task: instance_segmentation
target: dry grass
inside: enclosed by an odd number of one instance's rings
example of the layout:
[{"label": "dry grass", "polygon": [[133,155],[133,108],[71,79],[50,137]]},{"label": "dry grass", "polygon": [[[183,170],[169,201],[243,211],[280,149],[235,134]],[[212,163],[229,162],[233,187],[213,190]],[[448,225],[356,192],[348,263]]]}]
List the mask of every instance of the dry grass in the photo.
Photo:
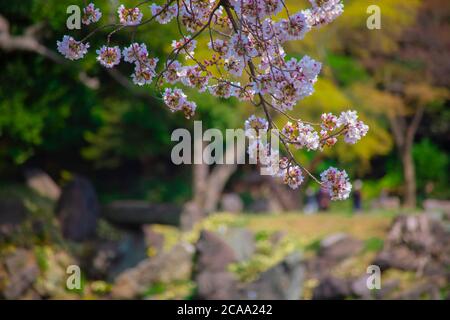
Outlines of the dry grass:
[{"label": "dry grass", "polygon": [[272,215],[261,215],[245,216],[245,225],[255,231],[259,231],[263,230],[268,232],[279,231],[284,231],[290,236],[295,238],[303,247],[330,234],[343,232],[362,240],[366,240],[372,238],[384,238],[394,215],[383,212],[367,213],[357,215],[353,215],[338,213],[324,213],[313,215],[292,214]]}]

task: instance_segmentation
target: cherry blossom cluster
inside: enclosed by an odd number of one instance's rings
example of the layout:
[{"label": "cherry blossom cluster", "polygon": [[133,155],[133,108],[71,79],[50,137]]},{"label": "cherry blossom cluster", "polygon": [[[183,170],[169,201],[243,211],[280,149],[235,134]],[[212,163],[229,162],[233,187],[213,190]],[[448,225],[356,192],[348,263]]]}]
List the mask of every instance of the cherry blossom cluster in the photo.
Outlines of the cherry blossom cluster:
[{"label": "cherry blossom cluster", "polygon": [[283,170],[283,182],[293,189],[296,189],[303,183],[304,179],[302,171],[300,167],[298,166],[291,166]]},{"label": "cherry blossom cluster", "polygon": [[136,7],[134,8],[125,8],[125,6],[124,5],[120,5],[117,12],[119,17],[119,20],[122,25],[129,26],[135,26],[140,24],[142,20],[143,16],[143,15],[140,9]]},{"label": "cherry blossom cluster", "polygon": [[288,143],[294,145],[297,149],[304,148],[308,150],[318,150],[320,143],[320,139],[319,135],[311,125],[304,123],[300,121],[293,123],[289,121],[282,129],[282,133]]},{"label": "cherry blossom cluster", "polygon": [[183,111],[185,115],[188,119],[194,115],[196,108],[195,102],[188,101],[186,96],[181,89],[176,89],[166,88],[163,95],[163,99],[165,103],[169,108],[172,112],[179,111]]},{"label": "cherry blossom cluster", "polygon": [[265,119],[251,115],[245,122],[245,135],[249,140],[249,144],[247,152],[250,159],[256,161],[256,163],[265,166],[267,173],[272,176],[280,176],[279,159],[279,151],[272,147],[266,140],[269,128],[269,122]]},{"label": "cherry blossom cluster", "polygon": [[73,37],[66,35],[65,35],[62,40],[63,41],[57,41],[57,50],[66,58],[70,60],[77,60],[83,58],[87,52],[89,48],[89,43],[85,43],[85,44],[79,41],[76,41]]},{"label": "cherry blossom cluster", "polygon": [[156,21],[160,23],[161,24],[166,24],[170,22],[173,18],[177,16],[178,12],[178,7],[177,5],[173,5],[169,6],[165,11],[162,6],[155,4],[153,4],[149,7],[151,8],[151,12],[153,16],[156,16]]},{"label": "cherry blossom cluster", "polygon": [[269,124],[267,120],[263,118],[256,117],[255,115],[251,115],[245,122],[245,135],[249,138],[256,138],[263,135],[267,135],[266,134],[269,128]]},{"label": "cherry blossom cluster", "polygon": [[345,127],[345,142],[350,144],[354,144],[367,134],[369,127],[361,121],[357,120],[358,116],[356,111],[349,111],[341,113],[336,122],[337,127]]},{"label": "cherry blossom cluster", "polygon": [[123,53],[124,61],[131,63],[135,65],[134,73],[132,75],[132,79],[134,83],[140,86],[151,83],[156,75],[156,68],[159,58],[150,58],[147,48],[145,44],[133,43],[128,47],[123,49]]},{"label": "cherry blossom cluster", "polygon": [[[284,142],[287,149],[291,145],[298,149],[304,149],[308,151],[322,149],[326,146],[331,146],[336,144],[338,136],[343,136],[346,143],[353,144],[367,134],[368,126],[358,119],[357,113],[354,111],[341,112],[340,116],[336,116],[331,113],[326,113],[322,115],[320,124],[309,124],[299,120],[295,122],[288,122],[279,133],[279,139]],[[278,152],[272,149],[269,144],[264,139],[267,135],[269,127],[269,123],[266,119],[257,117],[253,115],[245,121],[245,134],[250,140],[248,151],[250,159],[256,159],[258,163],[269,169],[265,171],[275,177],[280,177],[284,183],[293,189],[297,189],[301,185],[304,180],[304,171],[309,175],[306,169],[296,164],[293,158],[283,157],[280,161]],[[332,168],[321,174],[320,183],[325,191],[327,191],[333,200],[342,200],[347,199],[351,190],[351,185],[345,172]],[[316,126],[320,131],[316,130]]]},{"label": "cherry blossom cluster", "polygon": [[331,167],[325,171],[321,173],[322,188],[329,193],[332,200],[343,200],[348,198],[351,191],[352,187],[351,183],[349,181],[348,176],[345,170],[340,171],[333,167]]},{"label": "cherry blossom cluster", "polygon": [[304,13],[307,18],[308,24],[315,27],[319,27],[330,23],[343,13],[344,9],[344,6],[341,2],[341,0],[310,0],[312,8],[304,11]]},{"label": "cherry blossom cluster", "polygon": [[[346,173],[332,168],[321,174],[321,182],[295,160],[290,148],[318,151],[336,144],[339,136],[343,136],[346,143],[354,144],[367,134],[368,128],[358,117],[355,111],[346,111],[337,116],[330,113],[322,115],[320,123],[312,123],[293,118],[289,113],[303,99],[312,94],[323,64],[311,57],[289,58],[284,48],[285,42],[301,40],[310,31],[330,23],[343,13],[342,0],[310,0],[311,7],[291,13],[285,0],[164,0],[151,4],[146,0],[136,3],[136,7],[126,7],[121,4],[118,8],[118,23],[108,36],[107,44],[97,50],[99,64],[107,68],[115,67],[123,60],[134,65],[134,71],[131,76],[133,83],[142,86],[154,82],[161,91],[163,101],[171,111],[182,111],[188,119],[194,116],[197,104],[189,100],[181,87],[226,99],[233,98],[253,104],[265,117],[252,116],[245,123],[246,134],[251,141],[248,150],[249,157],[265,164],[273,176],[279,177],[286,184],[295,189],[301,185],[306,174],[310,176],[328,190],[332,199],[346,199],[350,190]],[[137,28],[152,21],[162,24],[176,22],[181,38],[172,41],[171,52],[165,62],[158,65],[158,58],[151,58],[145,44],[135,42],[122,49],[118,46],[110,46],[110,37],[116,32],[129,27]],[[57,43],[59,53],[72,60],[82,59],[86,54],[90,44],[85,41],[91,34],[80,42],[67,35]],[[286,116],[289,120],[278,134],[288,156],[279,160],[280,153],[272,148],[271,143],[263,140],[261,134],[277,128],[273,120],[274,114]],[[83,23],[87,25],[98,21],[102,13],[91,3],[84,9]],[[200,46],[208,46],[210,54],[207,58],[196,56],[196,49]]]},{"label": "cherry blossom cluster", "polygon": [[265,167],[265,173],[274,177],[281,178],[282,182],[293,189],[297,189],[301,185],[304,180],[302,169],[297,165],[292,165],[288,158],[284,157],[280,160],[280,156],[279,151],[273,148],[265,139],[267,135],[269,127],[269,123],[266,119],[257,117],[253,114],[245,122],[245,134],[249,139],[248,155],[250,159]]},{"label": "cherry blossom cluster", "polygon": [[91,3],[83,9],[82,23],[86,25],[90,25],[91,23],[95,23],[99,21],[102,16],[102,15],[101,11],[97,8],[95,8],[95,4]]},{"label": "cherry blossom cluster", "polygon": [[98,50],[95,52],[98,54],[97,59],[101,65],[105,67],[106,68],[111,68],[119,64],[121,59],[121,51],[119,47],[117,46],[112,47],[108,47],[104,45]]},{"label": "cherry blossom cluster", "polygon": [[317,127],[320,131],[315,129],[313,125],[304,122],[300,120],[294,122],[288,121],[281,131],[283,137],[287,143],[293,145],[296,149],[321,150],[326,146],[330,147],[336,144],[338,140],[338,136],[343,135],[345,143],[354,144],[367,134],[369,127],[358,119],[357,111],[346,111],[341,113],[339,117],[336,116],[331,113],[322,114],[320,126]]}]

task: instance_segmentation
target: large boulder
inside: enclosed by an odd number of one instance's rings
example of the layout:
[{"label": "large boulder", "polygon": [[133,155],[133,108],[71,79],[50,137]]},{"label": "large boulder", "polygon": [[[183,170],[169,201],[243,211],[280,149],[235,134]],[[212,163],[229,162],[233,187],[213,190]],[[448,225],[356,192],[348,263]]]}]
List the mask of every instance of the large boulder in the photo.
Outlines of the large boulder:
[{"label": "large boulder", "polygon": [[192,260],[193,250],[192,246],[186,243],[180,243],[167,252],[162,253],[153,257],[150,257],[140,263],[135,267],[129,269],[118,275],[114,283],[112,291],[112,297],[120,299],[133,299],[141,296],[153,285],[159,283],[168,283],[190,279],[192,268]]},{"label": "large boulder", "polygon": [[362,299],[370,299],[372,295],[371,292],[372,292],[367,285],[367,280],[368,282],[370,274],[365,274],[353,280],[350,287],[353,295]]},{"label": "large boulder", "polygon": [[228,265],[238,260],[232,248],[227,244],[225,240],[215,233],[208,231],[202,231],[199,239],[196,245],[196,255],[195,278],[197,285],[197,298],[213,300],[222,299],[235,299],[238,294],[237,289],[237,279],[232,273],[227,270]]},{"label": "large boulder", "polygon": [[297,300],[301,298],[302,292],[302,287],[304,276],[304,265],[303,267],[301,256],[299,252],[295,252],[288,256],[280,263],[261,274],[258,279],[248,285],[244,286],[242,293],[246,299],[267,300]]},{"label": "large boulder", "polygon": [[439,286],[431,282],[426,282],[428,283],[419,284],[415,286],[411,289],[401,292],[394,297],[394,299],[399,300],[422,300],[424,296],[432,300],[441,300],[442,298]]},{"label": "large boulder", "polygon": [[448,265],[450,265],[450,232],[441,221],[434,219],[429,214],[422,214],[418,215],[402,215],[397,217],[394,221],[389,232],[382,251],[377,256],[373,264],[379,265],[382,270],[390,268],[415,271],[434,276],[437,275],[445,276],[449,274]]},{"label": "large boulder", "polygon": [[156,253],[161,251],[162,250],[164,246],[165,238],[163,234],[155,231],[153,226],[151,225],[145,225],[147,226],[143,226],[143,230],[145,239],[146,246],[152,250]]},{"label": "large boulder", "polygon": [[198,272],[209,271],[222,271],[226,270],[227,266],[232,263],[237,261],[235,253],[231,247],[218,235],[212,232],[204,230],[201,233],[198,241],[196,245],[197,253],[197,268]]},{"label": "large boulder", "polygon": [[19,299],[32,289],[32,286],[35,282],[39,274],[39,268],[33,252],[25,249],[17,249],[15,252],[5,257],[1,267],[1,264],[0,266],[0,291],[0,296],[6,299]]},{"label": "large boulder", "polygon": [[238,291],[238,283],[236,277],[231,272],[225,271],[218,271],[214,272],[210,271],[204,271],[196,275],[195,280],[197,284],[197,298],[207,300],[225,300],[236,299],[241,295]]},{"label": "large boulder", "polygon": [[42,196],[43,196],[55,201],[59,198],[61,194],[61,190],[59,187],[49,175],[43,171],[39,169],[30,169],[25,171],[25,177],[27,186],[31,189]]},{"label": "large boulder", "polygon": [[407,271],[415,271],[419,269],[422,263],[419,255],[413,251],[406,247],[402,246],[397,246],[382,250],[377,256],[373,263],[374,264],[380,267],[382,271],[386,270],[390,268],[402,270]]},{"label": "large boulder", "polygon": [[[299,299],[301,297],[304,272],[304,268],[300,254],[296,252],[288,256],[276,265],[257,275],[256,280],[249,283],[239,281],[236,275],[227,270],[231,263],[250,259],[254,251],[254,241],[252,233],[242,228],[231,228],[226,234],[218,234],[203,230],[196,246],[197,252],[195,280],[197,284],[198,299],[235,299],[266,300],[270,299],[281,300]],[[239,240],[243,241],[242,245],[248,249],[239,248]]]},{"label": "large boulder", "polygon": [[330,270],[344,260],[357,255],[363,250],[364,246],[363,242],[348,235],[343,233],[336,233],[338,234],[333,234],[323,239],[320,244],[318,251],[317,256],[308,260],[307,263],[307,267],[310,273],[316,278],[322,279],[328,275]]},{"label": "large boulder", "polygon": [[189,201],[184,205],[181,213],[180,220],[181,228],[184,230],[190,230],[206,216],[206,214],[199,204],[197,202],[193,201]]},{"label": "large boulder", "polygon": [[92,241],[85,245],[86,246],[83,264],[90,277],[96,279],[105,279],[112,282],[118,275],[131,268],[133,268],[143,261],[147,259],[147,247],[144,234],[141,230],[127,230],[121,232],[120,240],[106,240],[99,239]]},{"label": "large boulder", "polygon": [[74,241],[83,241],[95,235],[97,223],[97,220],[100,214],[100,209],[99,204],[95,190],[90,181],[85,178],[77,177],[65,186],[56,206],[56,212],[60,222],[63,236],[67,239]]},{"label": "large boulder", "polygon": [[255,244],[254,234],[247,229],[243,228],[227,228],[224,232],[220,234],[220,237],[230,246],[234,253],[237,261],[244,261],[250,259],[255,252],[256,249]]},{"label": "large boulder", "polygon": [[337,233],[329,236],[322,240],[320,246],[318,254],[320,257],[329,259],[339,261],[358,254],[364,247],[363,242],[348,235],[341,233]]}]

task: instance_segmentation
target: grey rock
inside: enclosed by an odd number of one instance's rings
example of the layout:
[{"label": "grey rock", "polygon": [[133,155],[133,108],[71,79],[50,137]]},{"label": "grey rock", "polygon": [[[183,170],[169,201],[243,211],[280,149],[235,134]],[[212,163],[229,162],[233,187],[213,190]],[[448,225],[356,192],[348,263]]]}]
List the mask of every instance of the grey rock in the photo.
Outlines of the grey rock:
[{"label": "grey rock", "polygon": [[365,274],[360,277],[354,280],[351,284],[351,290],[353,295],[358,298],[367,300],[372,298],[372,292],[374,292],[370,290],[367,285],[367,281],[370,275],[366,274]]},{"label": "grey rock", "polygon": [[362,241],[353,238],[345,234],[340,233],[338,234],[331,235],[322,240],[318,253],[319,257],[324,258],[335,261],[340,261],[347,258],[358,254],[362,250],[364,246]]},{"label": "grey rock", "polygon": [[232,248],[218,235],[212,232],[205,230],[201,232],[200,237],[196,245],[197,253],[197,265],[196,267],[199,274],[204,271],[217,272],[225,271],[228,265],[238,260]]},{"label": "grey rock", "polygon": [[61,193],[61,189],[48,174],[43,171],[39,169],[31,169],[25,171],[25,177],[27,186],[42,196],[43,196],[55,201],[60,197]]},{"label": "grey rock", "polygon": [[421,264],[420,258],[415,252],[410,250],[406,247],[399,246],[381,251],[374,260],[373,264],[379,266],[382,271],[392,268],[407,271],[413,271],[418,270]]},{"label": "grey rock", "polygon": [[203,230],[201,233],[198,241],[196,245],[196,252],[195,280],[197,284],[197,298],[206,300],[223,299],[235,299],[238,295],[237,286],[238,284],[237,279],[232,273],[227,270],[228,265],[238,260],[233,250],[222,237],[212,232]]},{"label": "grey rock", "polygon": [[301,255],[299,252],[295,252],[284,259],[283,261],[272,268],[262,273],[259,278],[247,286],[241,291],[245,299],[264,300],[297,300],[301,298],[304,278],[304,267],[302,263]]},{"label": "grey rock", "polygon": [[185,204],[181,213],[180,221],[181,225],[182,230],[190,230],[199,222],[206,216],[206,214],[202,208],[194,201],[190,201]]},{"label": "grey rock", "polygon": [[69,182],[64,188],[56,208],[56,212],[60,222],[63,236],[67,239],[74,241],[83,241],[90,238],[95,235],[97,224],[97,220],[100,214],[99,204],[95,190],[89,180],[81,177],[76,177],[73,181]]},{"label": "grey rock", "polygon": [[[245,283],[239,282],[236,276],[227,270],[227,266],[231,263],[239,261],[239,258],[248,258],[254,249],[253,237],[249,231],[237,228],[230,230],[228,236],[233,235],[234,242],[221,235],[216,234],[208,231],[203,231],[197,244],[197,259],[195,280],[197,284],[198,292],[197,298],[202,299],[240,299],[263,300],[268,299],[285,300],[287,299],[292,300],[301,298],[303,284],[304,270],[301,254],[296,252],[288,256],[278,264],[260,274],[257,279],[249,283]],[[239,246],[239,241],[236,240],[243,238],[243,245],[250,245],[249,249],[243,251],[237,247],[233,251],[233,246]]]},{"label": "grey rock", "polygon": [[210,300],[226,300],[237,299],[239,296],[238,287],[238,283],[236,278],[231,272],[225,271],[218,271],[214,272],[208,271],[203,271],[196,276],[197,290],[197,298],[201,299]]},{"label": "grey rock", "polygon": [[409,270],[431,275],[439,275],[444,276],[449,274],[447,266],[450,265],[450,232],[445,226],[443,222],[434,219],[425,213],[420,215],[402,215],[397,217],[392,224],[385,242],[383,250],[379,253],[375,259],[374,264],[379,265],[382,270],[393,268],[403,270]]},{"label": "grey rock", "polygon": [[420,284],[409,290],[405,292],[402,292],[395,297],[396,300],[422,300],[426,298],[433,300],[440,300],[441,298],[440,291],[439,287],[432,283],[426,283],[424,284]]},{"label": "grey rock", "polygon": [[117,249],[117,254],[108,272],[108,279],[114,279],[118,275],[128,269],[132,268],[136,266],[143,261],[147,259],[147,247],[144,234],[141,230],[135,230],[126,232],[121,240],[118,244]]},{"label": "grey rock", "polygon": [[250,259],[255,252],[256,249],[255,246],[254,234],[247,229],[243,228],[227,228],[225,232],[221,236],[225,241],[232,249],[236,257],[237,261],[242,261]]},{"label": "grey rock", "polygon": [[23,249],[18,249],[13,253],[6,257],[4,263],[7,274],[6,285],[0,294],[6,299],[17,299],[19,298],[28,291],[36,280],[39,274],[39,269],[34,254],[30,251]]},{"label": "grey rock", "polygon": [[147,225],[143,227],[143,231],[144,233],[146,246],[149,248],[153,248],[154,249],[158,252],[162,250],[164,246],[165,238],[164,240],[164,235],[155,231],[152,225]]},{"label": "grey rock", "polygon": [[193,247],[188,244],[180,243],[174,247],[168,252],[164,252],[154,257],[151,257],[143,261],[133,268],[126,270],[117,277],[114,283],[112,291],[112,297],[120,299],[131,299],[140,297],[149,287],[156,283],[168,283],[176,281],[185,280],[190,278],[192,270],[192,265]]},{"label": "grey rock", "polygon": [[389,299],[394,291],[399,287],[400,283],[400,281],[395,279],[389,281],[383,282],[381,289],[374,292],[374,295],[376,299]]}]

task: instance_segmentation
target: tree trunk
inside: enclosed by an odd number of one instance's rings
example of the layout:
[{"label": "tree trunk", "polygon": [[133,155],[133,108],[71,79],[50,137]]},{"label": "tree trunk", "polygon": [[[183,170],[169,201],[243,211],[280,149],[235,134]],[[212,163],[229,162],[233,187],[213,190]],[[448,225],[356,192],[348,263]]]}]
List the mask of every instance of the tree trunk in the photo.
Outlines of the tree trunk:
[{"label": "tree trunk", "polygon": [[418,107],[415,112],[411,122],[408,124],[404,117],[392,115],[389,118],[396,145],[399,152],[400,159],[403,167],[404,185],[404,191],[403,193],[404,199],[403,203],[404,207],[412,208],[416,208],[416,175],[414,161],[412,151],[414,140],[425,110],[424,107]]},{"label": "tree trunk", "polygon": [[[218,164],[212,167],[202,162],[202,164],[193,164],[193,200],[185,204],[181,219],[183,228],[187,230],[192,228],[195,224],[207,215],[217,210],[220,199],[226,184],[238,167],[237,162],[239,155],[245,152],[245,146],[237,143],[234,150],[225,150],[225,159],[229,159],[229,153],[234,152],[235,159],[234,164]],[[198,158],[202,158],[204,147],[204,143],[194,143],[194,153]]]},{"label": "tree trunk", "polygon": [[415,167],[411,148],[408,147],[403,149],[401,152],[401,159],[403,167],[404,183],[404,206],[410,208],[416,208],[416,180]]},{"label": "tree trunk", "polygon": [[[209,174],[209,168],[207,164],[203,162],[199,164],[192,164],[193,201],[197,203],[200,207],[203,206],[204,201],[205,193],[207,189],[207,182]],[[194,146],[193,150],[194,154],[194,159],[197,157],[202,158],[204,146],[204,142],[202,141],[202,137],[196,137],[197,140],[194,142]]]}]

